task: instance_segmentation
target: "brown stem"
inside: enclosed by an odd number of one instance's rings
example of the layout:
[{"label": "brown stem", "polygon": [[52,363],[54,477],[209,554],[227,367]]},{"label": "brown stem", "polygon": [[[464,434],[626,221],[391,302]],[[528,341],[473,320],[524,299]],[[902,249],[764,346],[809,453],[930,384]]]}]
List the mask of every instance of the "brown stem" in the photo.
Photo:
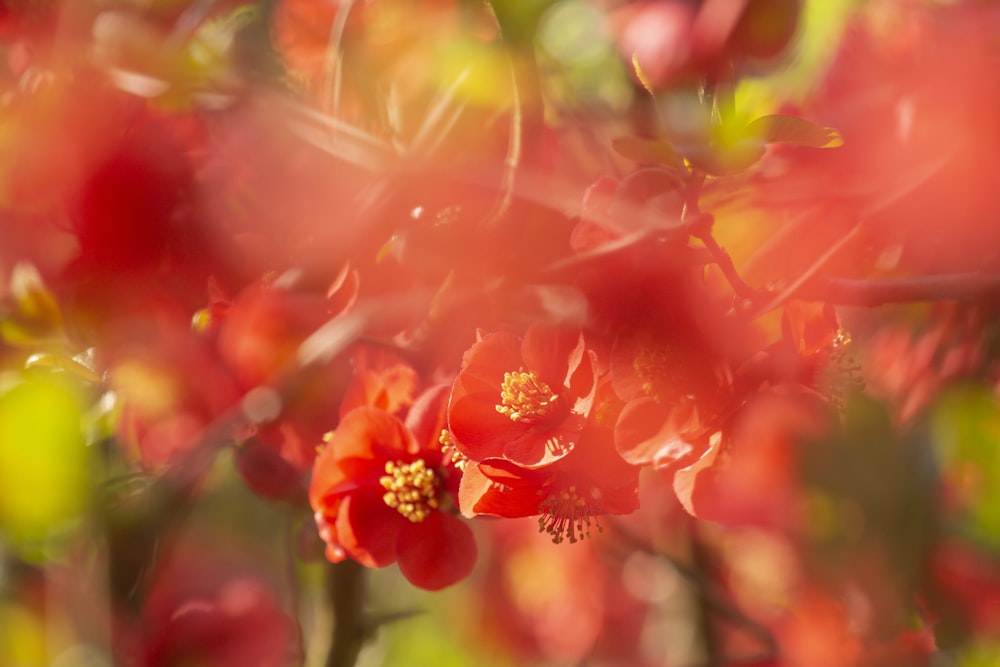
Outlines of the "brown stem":
[{"label": "brown stem", "polygon": [[700,210],[699,201],[706,178],[706,173],[699,171],[695,171],[691,175],[686,186],[685,199],[683,218],[692,236],[702,241],[712,258],[719,268],[735,293],[742,299],[752,302],[757,293],[745,283],[737,271],[731,257],[718,243],[712,235],[712,227],[714,220],[711,214],[704,213]]},{"label": "brown stem", "polygon": [[332,607],[334,618],[333,639],[324,667],[353,667],[369,634],[364,609],[366,589],[366,572],[363,566],[351,559],[327,566],[326,593]]},{"label": "brown stem", "polygon": [[[704,651],[706,659],[706,665],[714,667],[720,665],[721,648],[718,641],[718,637],[713,616],[714,609],[707,596],[703,594],[698,597],[699,603],[697,607],[696,619],[698,638]],[[686,523],[693,570],[699,580],[707,583],[710,579],[709,572],[711,568],[709,561],[710,557],[706,546],[701,539],[698,533],[698,525],[694,519],[690,519]]]},{"label": "brown stem", "polygon": [[[773,657],[777,651],[776,641],[769,630],[731,604],[725,597],[709,580],[705,575],[697,554],[694,564],[684,562],[659,550],[634,533],[619,521],[612,521],[609,526],[620,540],[622,549],[627,552],[638,550],[655,557],[668,565],[695,589],[702,604],[702,609],[739,628],[759,641],[766,655]],[[696,539],[692,533],[692,540]],[[709,664],[713,664],[710,658]]]},{"label": "brown stem", "polygon": [[818,278],[805,283],[795,293],[795,297],[829,302],[835,304],[873,307],[893,303],[898,303],[994,299],[1000,296],[1000,276],[973,274],[943,274],[905,278],[876,280],[863,280],[836,278]]},{"label": "brown stem", "polygon": [[711,234],[710,229],[703,232],[694,231],[694,235],[701,240],[733,290],[742,299],[753,301],[756,295],[755,290],[745,283],[737,271],[730,256],[717,242]]}]

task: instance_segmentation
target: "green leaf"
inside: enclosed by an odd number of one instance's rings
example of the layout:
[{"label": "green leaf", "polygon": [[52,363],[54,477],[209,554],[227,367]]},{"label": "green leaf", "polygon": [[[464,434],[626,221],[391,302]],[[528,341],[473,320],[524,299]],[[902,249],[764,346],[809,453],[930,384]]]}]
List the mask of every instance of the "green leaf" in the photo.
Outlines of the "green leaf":
[{"label": "green leaf", "polygon": [[817,125],[807,120],[795,116],[785,115],[768,115],[756,119],[747,125],[747,132],[760,137],[767,143],[788,143],[802,146],[818,148],[835,148],[843,145],[843,140],[835,129]]},{"label": "green leaf", "polygon": [[28,263],[18,263],[13,269],[9,282],[9,293],[13,300],[13,310],[0,321],[0,337],[8,343],[17,346],[30,346],[61,339],[64,335],[62,314],[54,295],[48,290],[36,268]]},{"label": "green leaf", "polygon": [[684,169],[684,161],[673,149],[669,143],[661,140],[644,139],[637,137],[621,137],[612,140],[612,148],[621,156],[639,163],[661,165],[678,170]]}]

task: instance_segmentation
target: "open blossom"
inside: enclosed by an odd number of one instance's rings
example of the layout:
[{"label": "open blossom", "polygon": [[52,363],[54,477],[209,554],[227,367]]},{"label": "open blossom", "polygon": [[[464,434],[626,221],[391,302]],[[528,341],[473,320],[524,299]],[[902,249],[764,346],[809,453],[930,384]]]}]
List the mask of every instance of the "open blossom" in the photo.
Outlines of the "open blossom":
[{"label": "open blossom", "polygon": [[462,369],[454,383],[449,404],[448,423],[459,451],[471,460],[480,461],[489,458],[503,458],[519,466],[536,467],[547,465],[567,455],[578,441],[592,407],[595,386],[596,360],[594,353],[586,349],[583,337],[579,330],[533,325],[522,339],[506,332],[486,335],[466,353]]},{"label": "open blossom", "polygon": [[578,446],[566,457],[541,468],[524,468],[499,457],[467,464],[461,483],[459,498],[461,509],[466,516],[485,515],[507,517],[539,516],[539,530],[552,536],[554,542],[575,542],[600,529],[599,516],[610,514],[628,514],[638,509],[638,467],[627,464],[616,453],[609,428],[592,427],[585,430]]},{"label": "open blossom", "polygon": [[420,442],[414,434],[426,432],[422,422],[433,410],[412,409],[407,425],[389,413],[363,405],[345,415],[330,441],[317,459],[310,491],[310,500],[322,537],[327,544],[326,557],[334,563],[349,557],[369,567],[382,567],[398,562],[402,574],[415,585],[430,590],[436,590],[458,582],[469,574],[474,564],[476,549],[471,530],[457,517],[448,512],[447,469],[443,466],[441,447],[435,437]]},{"label": "open blossom", "polygon": [[707,447],[707,437],[715,428],[714,419],[729,392],[729,363],[725,356],[700,344],[690,335],[679,335],[676,330],[651,328],[620,335],[613,346],[609,373],[615,393],[624,403],[615,424],[615,442],[619,453],[626,461],[638,465],[652,463],[660,468],[670,467],[699,454]]}]

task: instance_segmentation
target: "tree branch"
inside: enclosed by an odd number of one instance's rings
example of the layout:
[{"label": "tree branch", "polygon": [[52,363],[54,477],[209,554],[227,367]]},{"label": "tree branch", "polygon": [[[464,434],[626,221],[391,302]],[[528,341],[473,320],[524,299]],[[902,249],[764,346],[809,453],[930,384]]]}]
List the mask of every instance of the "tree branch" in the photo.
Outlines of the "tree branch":
[{"label": "tree branch", "polygon": [[612,520],[609,525],[621,542],[621,547],[641,551],[660,560],[671,568],[695,589],[705,610],[711,612],[727,622],[741,629],[759,641],[766,655],[773,656],[777,653],[777,643],[769,630],[731,604],[719,590],[711,583],[698,566],[683,562],[674,557],[659,550],[634,533],[622,521]]},{"label": "tree branch", "polygon": [[829,302],[834,304],[872,307],[893,303],[931,302],[938,301],[965,301],[1000,298],[1000,276],[975,274],[943,274],[894,279],[864,280],[837,278],[815,278],[803,284],[793,295],[797,298]]}]

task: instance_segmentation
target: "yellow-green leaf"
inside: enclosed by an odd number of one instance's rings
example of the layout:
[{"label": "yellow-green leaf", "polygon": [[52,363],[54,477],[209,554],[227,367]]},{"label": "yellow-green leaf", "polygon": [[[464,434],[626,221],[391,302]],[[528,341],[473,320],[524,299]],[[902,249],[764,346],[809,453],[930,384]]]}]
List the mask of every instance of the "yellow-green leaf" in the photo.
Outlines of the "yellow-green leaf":
[{"label": "yellow-green leaf", "polygon": [[633,54],[631,60],[637,80],[650,95],[655,95],[651,82],[641,67],[638,58],[638,54]]},{"label": "yellow-green leaf", "polygon": [[835,148],[843,145],[843,140],[838,132],[832,128],[820,126],[802,118],[794,116],[777,114],[764,116],[756,119],[747,125],[747,132],[752,135],[760,137],[767,143],[788,143],[803,146],[818,148]]},{"label": "yellow-green leaf", "polygon": [[612,140],[612,148],[621,156],[639,163],[661,165],[675,169],[682,169],[684,165],[683,159],[675,152],[669,143],[660,140],[644,139],[637,137],[622,137]]}]

